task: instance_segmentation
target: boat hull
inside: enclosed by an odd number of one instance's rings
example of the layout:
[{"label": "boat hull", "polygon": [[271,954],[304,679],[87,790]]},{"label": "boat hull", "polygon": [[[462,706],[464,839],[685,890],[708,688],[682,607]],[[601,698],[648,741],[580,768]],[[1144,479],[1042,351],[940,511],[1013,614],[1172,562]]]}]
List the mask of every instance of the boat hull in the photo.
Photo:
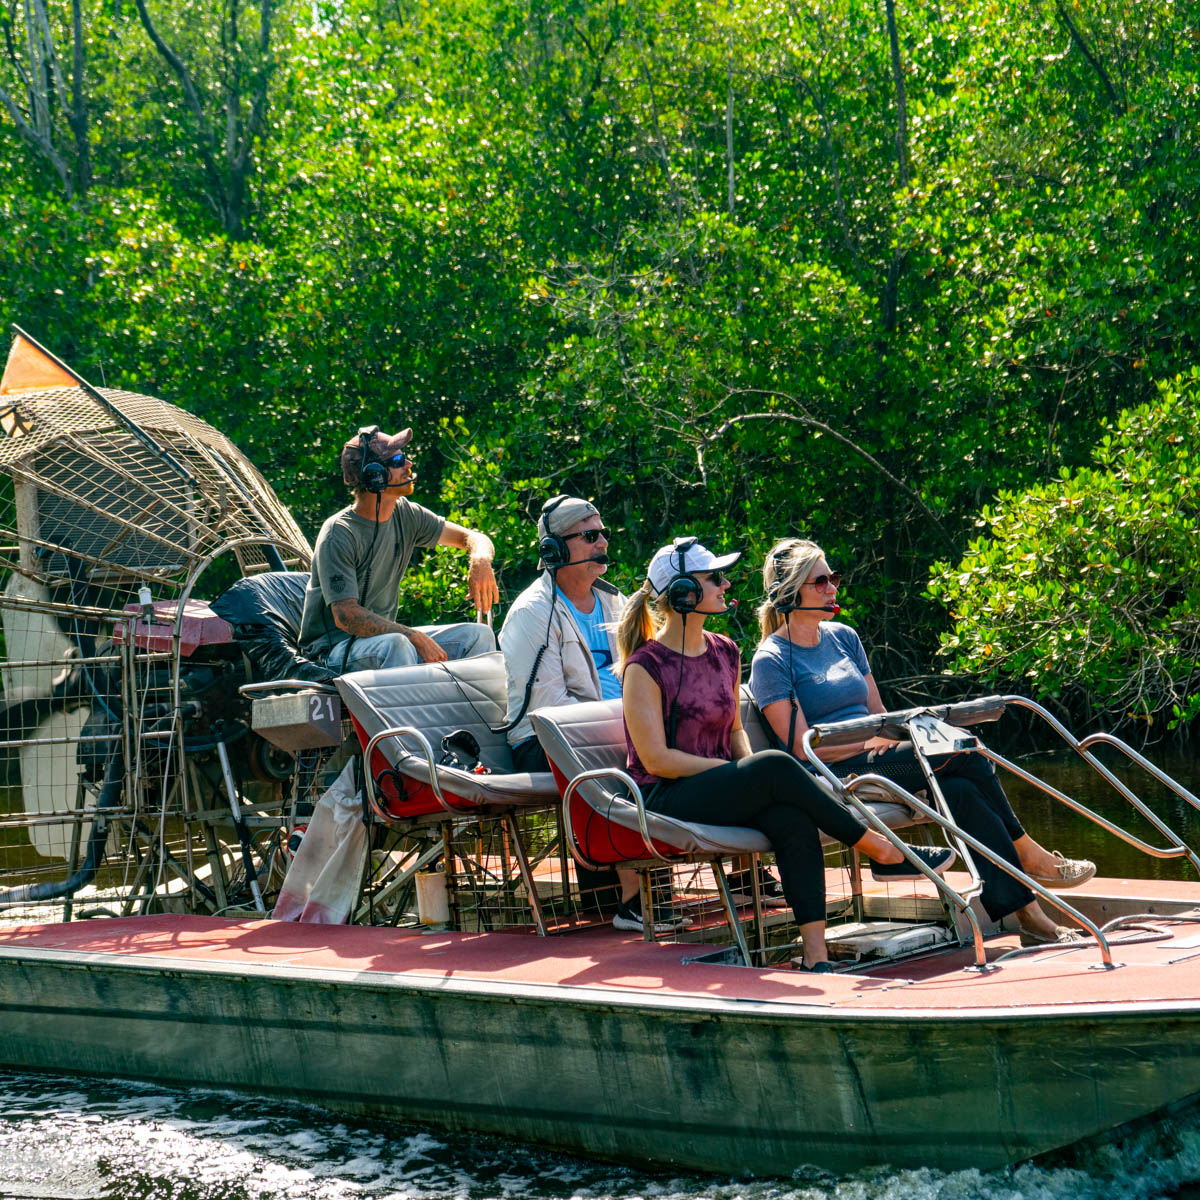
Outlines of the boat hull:
[{"label": "boat hull", "polygon": [[841,1172],[871,1164],[991,1167],[1017,1161],[1098,1133],[1193,1096],[1200,1088],[1200,1015],[1190,1011],[1066,1012],[845,1014],[799,1005],[455,979],[188,961],[131,962],[120,955],[10,949],[0,952],[0,1063],[8,1067],[229,1088],[294,1099],[349,1113],[511,1137],[604,1159],[641,1165],[784,1176],[806,1163]]}]

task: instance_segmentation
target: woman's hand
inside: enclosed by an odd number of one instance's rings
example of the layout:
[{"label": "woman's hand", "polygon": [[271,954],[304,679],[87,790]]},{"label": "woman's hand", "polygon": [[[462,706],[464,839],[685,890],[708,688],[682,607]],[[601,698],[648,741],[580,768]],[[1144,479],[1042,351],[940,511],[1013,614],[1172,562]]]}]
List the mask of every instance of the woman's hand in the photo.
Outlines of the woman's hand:
[{"label": "woman's hand", "polygon": [[862,752],[867,753],[884,753],[901,744],[898,740],[879,737],[872,737],[863,743]]}]

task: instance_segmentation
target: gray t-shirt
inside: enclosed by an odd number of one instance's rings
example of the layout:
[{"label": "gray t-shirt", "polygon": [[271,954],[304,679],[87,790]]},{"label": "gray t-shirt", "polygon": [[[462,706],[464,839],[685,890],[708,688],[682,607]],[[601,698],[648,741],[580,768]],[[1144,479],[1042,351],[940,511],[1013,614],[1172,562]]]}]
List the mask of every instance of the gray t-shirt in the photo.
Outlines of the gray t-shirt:
[{"label": "gray t-shirt", "polygon": [[866,681],[870,668],[859,635],[851,628],[838,622],[824,621],[819,626],[821,637],[814,647],[790,646],[785,637],[774,633],[761,644],[753,657],[749,685],[756,704],[761,709],[777,701],[789,699],[793,692],[808,725],[848,720],[868,715],[868,690]]},{"label": "gray t-shirt", "polygon": [[306,591],[300,633],[302,653],[310,657],[322,657],[335,645],[351,637],[335,625],[331,604],[346,599],[358,600],[365,609],[387,620],[396,620],[399,584],[415,549],[437,545],[445,523],[443,518],[401,497],[389,521],[379,523],[355,513],[351,506],[333,515],[323,524],[314,548],[311,578]]}]

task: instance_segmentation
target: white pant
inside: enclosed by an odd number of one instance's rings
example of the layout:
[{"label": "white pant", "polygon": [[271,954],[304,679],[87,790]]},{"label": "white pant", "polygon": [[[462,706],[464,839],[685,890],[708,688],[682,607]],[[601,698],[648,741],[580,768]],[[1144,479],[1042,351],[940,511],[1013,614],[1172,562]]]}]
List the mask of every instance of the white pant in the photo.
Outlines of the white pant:
[{"label": "white pant", "polygon": [[[363,638],[354,638],[337,644],[328,655],[326,666],[340,674],[358,670],[380,670],[388,668],[417,665],[423,661],[407,636],[399,633],[389,633]],[[491,627],[481,623],[460,623],[449,625],[419,626],[414,628],[430,637],[447,653],[449,659],[460,659],[491,652],[497,648]]]}]

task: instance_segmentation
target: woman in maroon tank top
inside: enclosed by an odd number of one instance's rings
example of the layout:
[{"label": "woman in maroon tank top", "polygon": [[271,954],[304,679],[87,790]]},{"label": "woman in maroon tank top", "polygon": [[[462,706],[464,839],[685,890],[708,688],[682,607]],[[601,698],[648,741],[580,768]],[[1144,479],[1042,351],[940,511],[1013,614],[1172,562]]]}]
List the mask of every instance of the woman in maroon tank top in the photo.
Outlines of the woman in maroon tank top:
[{"label": "woman in maroon tank top", "polygon": [[[918,874],[889,841],[865,827],[820,787],[792,756],[772,749],[751,755],[739,710],[740,654],[730,638],[705,630],[706,618],[724,613],[730,582],[724,572],[740,555],[715,556],[691,537],[660,548],[650,563],[646,580],[624,609],[618,633],[629,772],[642,788],[649,808],[684,821],[755,828],[766,834],[774,850],[783,888],[800,929],[805,969],[830,971],[825,942],[824,860],[820,840],[821,832],[864,852],[881,864],[900,864],[895,872]],[[939,873],[954,859],[953,850],[914,848]]]}]

